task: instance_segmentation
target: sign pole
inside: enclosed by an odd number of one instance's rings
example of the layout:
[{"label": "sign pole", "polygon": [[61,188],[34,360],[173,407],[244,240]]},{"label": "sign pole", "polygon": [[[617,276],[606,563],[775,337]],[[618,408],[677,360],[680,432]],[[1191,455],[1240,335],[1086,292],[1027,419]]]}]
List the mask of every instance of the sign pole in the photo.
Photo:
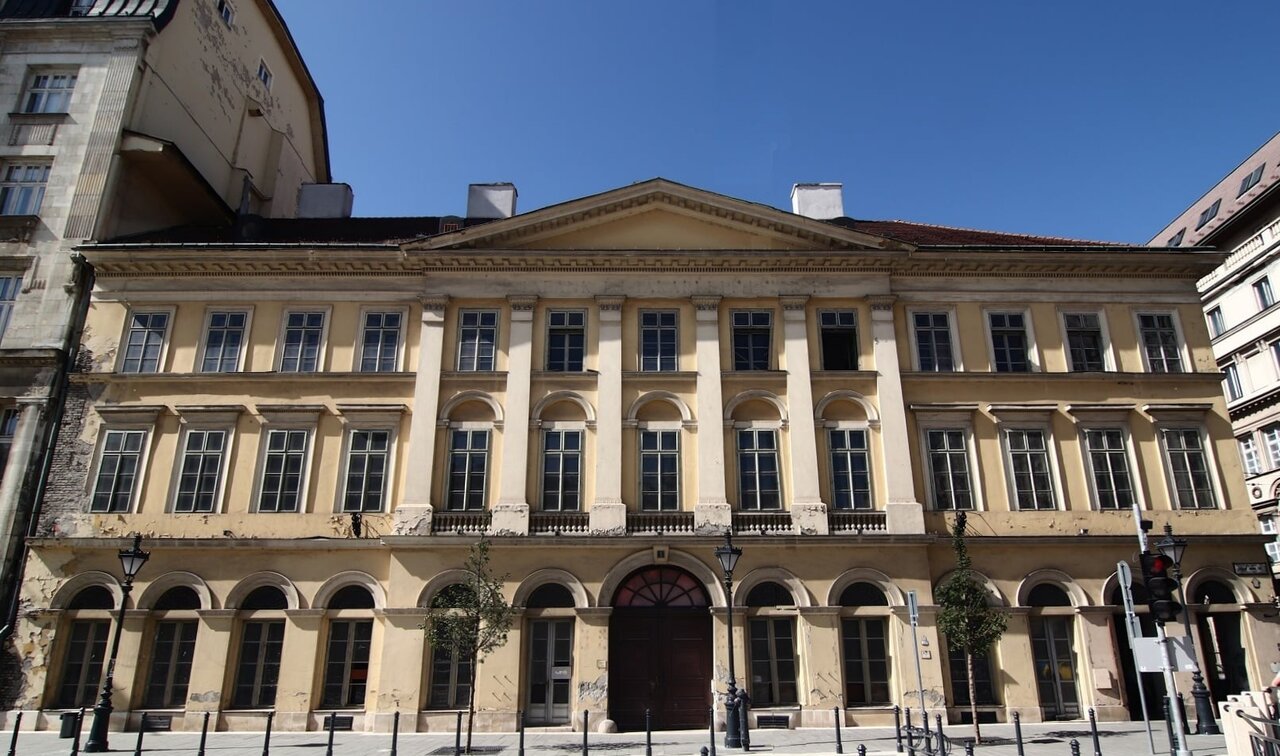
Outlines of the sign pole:
[{"label": "sign pole", "polygon": [[[1121,560],[1117,565],[1117,573],[1120,583],[1126,618],[1125,624],[1132,657],[1135,646],[1135,638],[1141,637],[1141,628],[1136,615],[1132,593],[1132,576],[1129,564]],[[1156,752],[1152,727],[1149,717],[1141,669],[1137,665],[1135,659],[1135,675],[1137,680],[1143,720],[1148,737],[1150,753],[1155,756]]]},{"label": "sign pole", "polygon": [[923,720],[927,729],[928,718],[924,694],[918,635],[919,612],[917,595],[914,590],[908,592],[908,605],[913,644],[913,654],[915,661],[919,702]]}]

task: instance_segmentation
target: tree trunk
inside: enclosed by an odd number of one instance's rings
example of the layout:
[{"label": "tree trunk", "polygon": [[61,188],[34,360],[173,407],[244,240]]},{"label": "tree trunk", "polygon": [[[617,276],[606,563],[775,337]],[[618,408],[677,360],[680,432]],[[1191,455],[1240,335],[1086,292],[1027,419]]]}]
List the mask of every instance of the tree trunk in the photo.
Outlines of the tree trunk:
[{"label": "tree trunk", "polygon": [[472,736],[475,708],[475,688],[477,673],[478,660],[477,658],[478,654],[473,650],[470,668],[470,679],[468,709],[467,734],[466,740],[465,753],[470,754],[472,747]]},{"label": "tree trunk", "polygon": [[981,742],[980,726],[977,712],[976,697],[975,668],[972,652],[966,651],[966,658],[971,717],[973,725],[975,745],[980,744]]}]

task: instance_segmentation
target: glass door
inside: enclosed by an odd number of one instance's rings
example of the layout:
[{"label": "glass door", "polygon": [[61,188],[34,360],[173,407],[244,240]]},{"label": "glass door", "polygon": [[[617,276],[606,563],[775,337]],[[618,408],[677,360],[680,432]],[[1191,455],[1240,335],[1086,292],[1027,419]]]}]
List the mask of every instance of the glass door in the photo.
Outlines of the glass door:
[{"label": "glass door", "polygon": [[530,624],[529,673],[528,700],[526,710],[526,719],[529,724],[542,725],[568,723],[570,715],[569,701],[572,672],[572,637],[573,619],[532,620]]},{"label": "glass door", "polygon": [[1033,650],[1040,704],[1046,720],[1079,718],[1080,710],[1076,687],[1076,666],[1072,648],[1073,622],[1072,617],[1048,616],[1038,616],[1031,619]]}]

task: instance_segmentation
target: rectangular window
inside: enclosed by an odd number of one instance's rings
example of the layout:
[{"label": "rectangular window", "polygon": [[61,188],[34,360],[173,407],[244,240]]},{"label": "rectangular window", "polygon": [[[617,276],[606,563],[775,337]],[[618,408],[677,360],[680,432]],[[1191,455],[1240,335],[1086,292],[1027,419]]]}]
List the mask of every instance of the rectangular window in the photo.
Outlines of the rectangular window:
[{"label": "rectangular window", "polygon": [[448,511],[484,510],[485,504],[489,435],[488,430],[452,430],[451,435],[449,479],[447,497],[447,507]]},{"label": "rectangular window", "polygon": [[1008,429],[1004,433],[1009,459],[1015,505],[1018,510],[1050,510],[1056,508],[1056,503],[1049,456],[1044,431],[1031,429]]},{"label": "rectangular window", "polygon": [[1099,509],[1104,510],[1130,509],[1136,500],[1123,431],[1117,428],[1111,429],[1091,429],[1084,432],[1086,446],[1093,485]]},{"label": "rectangular window", "polygon": [[821,352],[822,370],[859,370],[858,357],[859,353],[857,329],[856,312],[849,310],[844,311],[824,311],[820,313]]},{"label": "rectangular window", "polygon": [[1256,441],[1252,435],[1238,438],[1238,440],[1243,464],[1247,475],[1256,475],[1260,473],[1262,468],[1259,450]]},{"label": "rectangular window", "polygon": [[92,707],[100,687],[102,670],[111,623],[105,620],[78,620],[70,623],[69,636],[57,701],[60,708]]},{"label": "rectangular window", "polygon": [[547,370],[558,372],[581,372],[584,368],[585,344],[585,329],[586,313],[582,311],[552,311],[548,315],[548,335]]},{"label": "rectangular window", "polygon": [[934,508],[938,510],[973,510],[973,495],[969,473],[969,464],[965,430],[960,429],[933,429],[926,432]]},{"label": "rectangular window", "polygon": [[280,670],[285,626],[283,620],[249,621],[244,623],[233,700],[234,708],[270,708],[274,706]]},{"label": "rectangular window", "polygon": [[320,311],[300,312],[286,312],[286,318],[283,349],[281,355],[280,372],[316,372],[319,368],[319,358],[325,323],[325,313]]},{"label": "rectangular window", "polygon": [[1207,312],[1207,320],[1211,337],[1216,337],[1222,334],[1226,330],[1224,317],[1221,308],[1216,307]]},{"label": "rectangular window", "polygon": [[750,655],[751,677],[750,694],[752,707],[791,705],[798,703],[796,678],[797,665],[794,620],[790,618],[752,618],[750,622]]},{"label": "rectangular window", "polygon": [[381,512],[384,508],[388,468],[390,432],[386,430],[354,430],[350,433],[345,488],[342,512]]},{"label": "rectangular window", "polygon": [[457,367],[458,371],[479,372],[495,370],[495,353],[498,319],[498,311],[476,310],[463,310],[459,316],[459,347]]},{"label": "rectangular window", "polygon": [[889,682],[890,667],[886,620],[882,618],[869,618],[861,619],[847,618],[842,621],[842,640],[846,706],[888,705],[892,703]]},{"label": "rectangular window", "polygon": [[581,505],[580,496],[582,451],[581,447],[582,433],[576,430],[546,430],[543,437],[542,510],[547,511],[578,511]]},{"label": "rectangular window", "polygon": [[1245,177],[1242,180],[1238,191],[1237,198],[1243,195],[1259,183],[1264,172],[1265,168],[1265,163],[1259,165]]},{"label": "rectangular window", "polygon": [[468,705],[471,697],[470,684],[473,658],[470,654],[454,649],[440,647],[432,649],[431,683],[429,709],[465,709]]},{"label": "rectangular window", "polygon": [[42,203],[50,173],[51,165],[47,163],[11,163],[4,165],[3,178],[0,182],[0,215],[34,215],[38,213]]},{"label": "rectangular window", "polygon": [[174,508],[177,513],[211,513],[217,511],[217,500],[226,447],[227,432],[222,430],[188,430],[186,437]]},{"label": "rectangular window", "polygon": [[399,346],[403,313],[394,312],[365,312],[364,317],[360,372],[393,372],[397,370]]},{"label": "rectangular window", "polygon": [[87,16],[95,4],[96,0],[72,0],[68,12],[68,16],[73,17],[82,17]]},{"label": "rectangular window", "polygon": [[1264,549],[1269,559],[1273,563],[1280,563],[1280,542],[1272,541],[1264,544]]},{"label": "rectangular window", "polygon": [[[970,706],[969,674],[966,653],[947,642],[948,662],[952,692],[956,705]],[[973,654],[975,699],[978,706],[993,706],[997,704],[993,682],[992,667],[989,651]]]},{"label": "rectangular window", "polygon": [[1024,312],[991,312],[988,316],[993,353],[993,364],[995,372],[1029,372],[1031,368],[1028,339]]},{"label": "rectangular window", "polygon": [[306,430],[273,429],[268,431],[265,456],[263,462],[263,474],[258,506],[259,512],[300,512],[308,444],[310,432]]},{"label": "rectangular window", "polygon": [[77,76],[72,72],[43,72],[31,74],[22,102],[22,112],[29,114],[62,114],[68,112],[72,93],[76,84]]},{"label": "rectangular window", "polygon": [[330,622],[321,708],[354,708],[363,706],[367,687],[373,622],[369,620],[334,620]]},{"label": "rectangular window", "polygon": [[781,505],[780,482],[776,431],[769,429],[737,430],[740,491],[740,510],[779,510]]},{"label": "rectangular window", "polygon": [[234,21],[235,10],[233,5],[227,0],[218,0],[217,7],[217,14],[222,21],[227,27],[231,27]]},{"label": "rectangular window", "polygon": [[1272,306],[1275,302],[1273,291],[1268,278],[1264,277],[1253,283],[1252,287],[1254,292],[1256,301],[1260,310],[1264,310]]},{"label": "rectangular window", "polygon": [[835,509],[871,509],[872,505],[867,437],[866,430],[837,430],[829,431],[828,436],[831,458],[833,505]]},{"label": "rectangular window", "polygon": [[1140,314],[1138,318],[1144,352],[1150,372],[1157,373],[1179,373],[1184,372],[1179,346],[1179,341],[1172,314]]},{"label": "rectangular window", "polygon": [[22,281],[21,276],[5,276],[0,278],[0,337],[4,334],[10,321],[17,296],[21,288]]},{"label": "rectangular window", "polygon": [[1271,426],[1264,430],[1264,439],[1267,449],[1269,457],[1269,468],[1280,466],[1280,426]]},{"label": "rectangular window", "polygon": [[917,312],[912,315],[913,327],[916,339],[918,366],[919,370],[929,372],[950,372],[956,369],[953,353],[949,314],[945,312]]},{"label": "rectangular window", "polygon": [[1267,535],[1276,535],[1278,531],[1275,517],[1259,517],[1260,532]]},{"label": "rectangular window", "polygon": [[131,508],[133,494],[139,472],[146,432],[139,430],[108,430],[104,436],[103,449],[91,504],[91,513],[128,513]]},{"label": "rectangular window", "polygon": [[1242,386],[1240,381],[1238,369],[1236,365],[1232,364],[1223,367],[1223,381],[1225,394],[1230,402],[1242,398],[1243,394]]},{"label": "rectangular window", "polygon": [[248,318],[248,313],[244,311],[215,311],[210,313],[200,371],[208,373],[227,373],[239,371],[240,354],[243,345]]},{"label": "rectangular window", "polygon": [[1211,474],[1200,430],[1195,428],[1167,429],[1162,431],[1168,464],[1172,474],[1176,508],[1181,509],[1211,509],[1216,507],[1216,499],[1210,478]]},{"label": "rectangular window", "polygon": [[0,479],[4,474],[16,431],[17,423],[21,412],[15,408],[6,408],[0,414]]},{"label": "rectangular window", "polygon": [[640,335],[641,349],[640,370],[645,372],[674,371],[678,370],[678,311],[641,311],[640,316],[641,328]]},{"label": "rectangular window", "polygon": [[640,491],[642,511],[675,511],[679,509],[679,430],[641,430],[639,434],[640,448]]},{"label": "rectangular window", "polygon": [[1197,231],[1204,226],[1210,221],[1218,215],[1221,203],[1221,198],[1216,200],[1200,214],[1196,227]]},{"label": "rectangular window", "polygon": [[185,707],[194,654],[198,622],[194,620],[180,621],[161,621],[156,623],[152,659],[144,705],[149,708],[181,708]]},{"label": "rectangular window", "polygon": [[272,85],[273,77],[272,72],[264,61],[260,60],[259,67],[257,71],[257,78],[261,83],[265,89],[270,90]]},{"label": "rectangular window", "polygon": [[1186,228],[1184,227],[1178,231],[1175,235],[1168,240],[1166,246],[1171,248],[1180,246],[1185,236]]},{"label": "rectangular window", "polygon": [[1105,348],[1100,316],[1096,313],[1065,313],[1063,317],[1067,338],[1068,353],[1071,372],[1100,372],[1105,370]]},{"label": "rectangular window", "polygon": [[732,313],[732,342],[734,365],[734,370],[744,371],[753,370],[768,370],[770,366],[771,325],[772,313],[767,311],[737,311]]},{"label": "rectangular window", "polygon": [[169,312],[135,312],[130,313],[128,328],[125,336],[124,353],[120,368],[123,373],[159,373],[163,347],[169,321]]}]

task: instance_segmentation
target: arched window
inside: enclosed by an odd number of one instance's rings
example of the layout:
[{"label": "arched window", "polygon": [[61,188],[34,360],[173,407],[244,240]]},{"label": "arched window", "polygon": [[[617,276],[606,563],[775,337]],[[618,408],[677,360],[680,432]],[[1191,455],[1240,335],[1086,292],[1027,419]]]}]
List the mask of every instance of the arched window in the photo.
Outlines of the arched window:
[{"label": "arched window", "polygon": [[749,613],[748,621],[751,677],[751,694],[754,705],[785,705],[798,703],[796,624],[794,616],[770,616],[770,609],[795,606],[795,600],[790,591],[780,583],[770,581],[761,583],[751,589],[746,598],[746,605],[753,608]]},{"label": "arched window", "polygon": [[846,706],[877,706],[890,704],[890,656],[887,630],[888,618],[888,601],[883,590],[871,582],[859,581],[851,584],[842,591],[839,601],[843,608],[841,624],[843,668]]},{"label": "arched window", "polygon": [[288,608],[288,601],[283,591],[276,587],[268,585],[259,587],[250,592],[241,604],[240,608],[247,611],[264,610],[284,610]]},{"label": "arched window", "polygon": [[320,706],[324,708],[358,708],[364,705],[367,686],[372,638],[373,622],[367,612],[376,606],[372,593],[364,585],[350,584],[336,591],[329,599],[327,609],[337,614],[330,620],[323,687]]},{"label": "arched window", "polygon": [[375,605],[373,597],[366,587],[359,585],[348,585],[335,592],[328,602],[328,609],[373,609]]},{"label": "arched window", "polygon": [[[471,692],[471,678],[474,656],[464,650],[437,645],[431,649],[430,690],[426,706],[430,709],[451,709],[464,708],[469,700]],[[463,583],[454,583],[441,589],[431,600],[432,610],[457,609],[467,606],[472,602],[473,590]]]},{"label": "arched window", "polygon": [[61,679],[54,705],[63,708],[89,707],[93,705],[101,681],[102,667],[112,623],[108,613],[116,608],[113,594],[103,585],[92,585],[84,588],[73,596],[67,607],[70,617],[66,632],[66,647]]},{"label": "arched window", "polygon": [[1074,618],[1069,609],[1073,606],[1069,596],[1062,587],[1049,583],[1042,583],[1029,590],[1027,602],[1034,610],[1031,617],[1032,651],[1040,703],[1047,719],[1074,719],[1080,716],[1074,643]]},{"label": "arched window", "polygon": [[285,628],[285,612],[288,608],[288,600],[283,590],[274,585],[262,585],[252,590],[243,600],[238,608],[248,614],[242,625],[240,652],[232,698],[232,707],[240,709],[270,708],[274,706],[281,663]]},{"label": "arched window", "polygon": [[842,593],[840,599],[841,606],[848,607],[870,606],[879,607],[888,607],[888,601],[882,589],[872,583],[861,581],[850,584]]},{"label": "arched window", "polygon": [[1229,586],[1217,580],[1205,580],[1198,584],[1193,594],[1193,602],[1197,604],[1234,604],[1239,602]]},{"label": "arched window", "polygon": [[1066,591],[1060,587],[1049,583],[1043,583],[1033,587],[1028,594],[1028,604],[1033,607],[1069,607],[1073,605]]},{"label": "arched window", "polygon": [[528,608],[574,608],[574,599],[572,593],[564,586],[557,583],[546,583],[535,589],[530,596],[527,602]]},{"label": "arched window", "polygon": [[197,593],[192,588],[185,586],[177,586],[166,591],[156,602],[153,608],[156,611],[181,610],[201,610],[201,601]]},{"label": "arched window", "polygon": [[155,603],[153,611],[161,614],[154,624],[152,652],[143,706],[150,708],[180,708],[185,707],[199,624],[195,611],[201,609],[201,600],[196,591],[187,586],[175,586],[164,592]]},{"label": "arched window", "polygon": [[626,579],[615,594],[613,606],[620,608],[636,608],[659,607],[686,608],[707,607],[709,603],[705,589],[696,578],[683,570],[672,567],[653,567],[639,570]]},{"label": "arched window", "polygon": [[791,593],[786,587],[776,582],[769,581],[761,583],[752,588],[746,598],[746,606],[751,607],[795,606],[795,601]]},{"label": "arched window", "polygon": [[106,587],[99,585],[93,585],[83,589],[74,596],[67,606],[68,610],[112,610],[116,608],[114,599],[111,593]]}]

